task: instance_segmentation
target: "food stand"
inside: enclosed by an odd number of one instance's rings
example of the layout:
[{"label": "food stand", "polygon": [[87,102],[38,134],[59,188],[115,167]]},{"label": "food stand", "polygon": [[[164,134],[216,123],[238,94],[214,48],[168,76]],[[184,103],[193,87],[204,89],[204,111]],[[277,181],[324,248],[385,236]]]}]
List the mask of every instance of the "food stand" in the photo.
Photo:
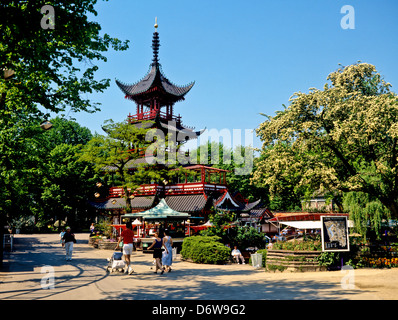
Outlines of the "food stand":
[{"label": "food stand", "polygon": [[167,204],[163,198],[158,205],[146,211],[126,214],[121,217],[124,223],[134,220],[131,224],[140,223],[138,233],[139,241],[142,245],[142,249],[145,250],[153,241],[152,237],[155,232],[160,232],[163,230],[168,229],[171,237],[172,236],[174,244],[182,243],[184,237],[187,220],[190,216],[190,214],[176,211],[170,208]]}]

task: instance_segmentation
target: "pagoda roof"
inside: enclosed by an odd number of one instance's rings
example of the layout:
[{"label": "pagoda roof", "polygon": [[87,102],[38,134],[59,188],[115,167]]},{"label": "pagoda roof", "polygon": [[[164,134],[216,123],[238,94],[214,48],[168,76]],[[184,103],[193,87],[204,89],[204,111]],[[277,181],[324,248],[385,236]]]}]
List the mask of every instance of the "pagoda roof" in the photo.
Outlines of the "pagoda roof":
[{"label": "pagoda roof", "polygon": [[164,74],[161,69],[161,65],[158,60],[159,40],[158,32],[156,30],[153,35],[153,42],[152,46],[154,54],[154,58],[149,71],[143,79],[133,84],[126,84],[116,79],[116,83],[125,95],[132,100],[141,100],[144,95],[153,91],[159,90],[163,96],[173,103],[184,99],[184,95],[188,93],[195,83],[192,82],[184,86],[179,86],[172,83]]},{"label": "pagoda roof", "polygon": [[195,213],[199,212],[204,209],[208,201],[208,197],[203,193],[199,194],[185,195],[176,195],[166,196],[165,199],[166,203],[174,210],[188,212]]},{"label": "pagoda roof", "polygon": [[153,64],[148,74],[141,80],[131,85],[123,83],[116,79],[116,83],[122,91],[126,96],[128,98],[133,99],[142,94],[151,91],[151,89],[160,87],[164,94],[170,97],[174,101],[182,100],[185,94],[187,94],[193,86],[194,82],[191,83],[185,86],[178,86],[170,82],[162,72],[159,64]]},{"label": "pagoda roof", "polygon": [[[110,210],[117,209],[121,209],[126,207],[126,203],[124,198],[118,197],[113,197],[111,198],[110,198],[100,202],[96,201],[90,201],[89,203],[94,207],[97,209]],[[155,201],[155,196],[137,196],[130,200],[131,206],[134,209],[145,209],[150,208],[154,205]]]},{"label": "pagoda roof", "polygon": [[167,133],[175,132],[177,135],[177,142],[181,143],[193,139],[195,139],[203,133],[207,129],[201,129],[203,130],[196,131],[192,128],[182,125],[181,122],[171,121],[164,119],[157,113],[156,117],[151,121],[131,121],[131,124],[139,128],[159,128],[163,130]]}]

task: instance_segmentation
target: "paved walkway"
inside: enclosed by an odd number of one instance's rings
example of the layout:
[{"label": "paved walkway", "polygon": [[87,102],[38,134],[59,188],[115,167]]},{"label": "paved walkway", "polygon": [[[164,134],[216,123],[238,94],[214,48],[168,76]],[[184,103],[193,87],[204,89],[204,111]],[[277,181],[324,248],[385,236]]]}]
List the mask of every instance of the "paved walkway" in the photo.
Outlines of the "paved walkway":
[{"label": "paved walkway", "polygon": [[[5,266],[0,273],[0,300],[40,300],[44,299],[57,300],[79,300],[83,299],[96,300],[106,299],[163,300],[242,300],[277,299],[375,299],[388,298],[397,299],[397,269],[381,271],[375,270],[366,270],[374,273],[372,278],[389,279],[377,285],[368,284],[369,275],[361,270],[355,270],[355,285],[353,289],[342,288],[341,283],[343,275],[340,271],[332,272],[282,273],[271,273],[255,269],[249,265],[201,265],[176,260],[173,264],[173,271],[163,275],[152,273],[152,255],[134,252],[132,258],[135,274],[106,273],[107,259],[113,251],[93,249],[88,243],[88,234],[78,234],[72,261],[65,261],[63,249],[59,243],[58,235],[46,234],[42,235],[15,235],[15,251],[6,255]],[[52,266],[54,273],[54,288],[42,289],[43,279],[47,274],[43,266]],[[379,272],[390,272],[388,275]]]}]

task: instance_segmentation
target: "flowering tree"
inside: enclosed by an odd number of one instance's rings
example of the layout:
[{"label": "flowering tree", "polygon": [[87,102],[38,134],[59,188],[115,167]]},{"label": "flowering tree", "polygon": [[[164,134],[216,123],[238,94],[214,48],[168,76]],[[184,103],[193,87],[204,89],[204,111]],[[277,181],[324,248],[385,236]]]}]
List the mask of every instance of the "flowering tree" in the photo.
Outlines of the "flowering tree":
[{"label": "flowering tree", "polygon": [[342,67],[328,76],[329,83],[325,84],[323,90],[311,88],[309,93],[296,92],[290,100],[290,105],[273,117],[269,116],[258,128],[257,133],[263,142],[262,152],[265,159],[258,164],[253,181],[270,186],[270,190],[274,195],[281,191],[280,181],[289,181],[293,184],[295,192],[309,193],[321,187],[329,191],[342,194],[351,191],[362,192],[379,201],[393,217],[398,218],[398,102],[397,95],[390,91],[391,84],[385,82],[374,66],[366,63],[359,63],[345,67]]}]

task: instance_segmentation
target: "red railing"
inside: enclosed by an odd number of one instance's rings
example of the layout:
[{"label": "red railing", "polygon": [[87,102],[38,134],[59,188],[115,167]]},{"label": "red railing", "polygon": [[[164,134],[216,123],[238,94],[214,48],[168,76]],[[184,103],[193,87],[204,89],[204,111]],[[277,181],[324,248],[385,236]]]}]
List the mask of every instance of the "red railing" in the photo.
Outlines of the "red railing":
[{"label": "red railing", "polygon": [[187,183],[183,184],[178,184],[167,186],[165,187],[165,191],[166,195],[171,194],[192,194],[201,193],[205,191],[221,191],[225,189],[227,187],[224,185],[211,184],[203,183]]},{"label": "red railing", "polygon": [[[141,185],[138,189],[138,190],[133,193],[135,196],[140,195],[155,195],[157,192],[162,190],[163,188],[162,186],[155,184],[149,184],[147,185]],[[109,197],[120,197],[124,195],[124,191],[122,187],[111,187],[109,191]],[[128,188],[129,192],[130,191],[132,189]]]},{"label": "red railing", "polygon": [[[136,191],[134,193],[135,196],[142,195],[153,195],[164,190],[166,195],[185,194],[193,194],[202,193],[205,191],[224,191],[227,187],[224,185],[204,183],[196,182],[198,183],[183,183],[168,185],[164,187],[157,184],[153,184],[143,185]],[[111,187],[109,193],[109,197],[121,197],[124,195],[124,191],[122,187]]]},{"label": "red railing", "polygon": [[175,115],[168,114],[159,110],[152,110],[144,112],[133,115],[129,114],[128,119],[129,117],[129,122],[132,122],[144,120],[154,120],[158,113],[161,118],[170,121],[174,121],[178,124],[182,123],[181,122],[181,116],[173,116]]}]

